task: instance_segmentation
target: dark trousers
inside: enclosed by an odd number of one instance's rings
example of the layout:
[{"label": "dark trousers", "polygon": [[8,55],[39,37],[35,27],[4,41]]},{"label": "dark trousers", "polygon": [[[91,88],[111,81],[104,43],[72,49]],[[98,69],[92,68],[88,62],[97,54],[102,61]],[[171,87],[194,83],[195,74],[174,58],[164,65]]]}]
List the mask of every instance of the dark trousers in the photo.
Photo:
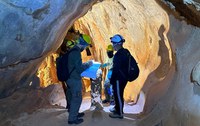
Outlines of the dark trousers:
[{"label": "dark trousers", "polygon": [[67,88],[67,84],[64,82],[62,82],[62,86],[65,94],[66,100],[66,109],[69,109],[70,107],[70,103],[72,95],[68,86]]},{"label": "dark trousers", "polygon": [[117,80],[116,83],[113,84],[113,89],[115,104],[115,109],[117,114],[122,115],[123,114],[124,100],[123,96],[125,87],[126,87],[127,81],[119,80]]},{"label": "dark trousers", "polygon": [[70,106],[69,110],[69,114],[68,121],[73,121],[77,119],[78,117],[78,113],[81,105],[82,99],[82,82],[81,80],[69,79],[67,81],[67,85],[69,88],[69,92],[71,95],[71,100],[69,102]]}]

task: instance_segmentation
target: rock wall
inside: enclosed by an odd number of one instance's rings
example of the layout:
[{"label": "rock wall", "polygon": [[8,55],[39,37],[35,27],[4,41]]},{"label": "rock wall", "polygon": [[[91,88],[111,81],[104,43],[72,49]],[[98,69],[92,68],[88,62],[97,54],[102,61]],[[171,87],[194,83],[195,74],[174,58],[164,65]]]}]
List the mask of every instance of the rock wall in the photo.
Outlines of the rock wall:
[{"label": "rock wall", "polygon": [[173,44],[173,48],[174,52],[176,55],[176,62],[177,64],[176,75],[173,82],[173,84],[174,82],[173,89],[168,92],[172,98],[171,106],[172,106],[171,112],[168,119],[163,121],[164,126],[174,125],[193,126],[199,126],[200,122],[198,118],[200,117],[199,109],[200,103],[199,99],[200,97],[200,88],[198,84],[199,83],[200,75],[199,77],[200,71],[196,71],[199,70],[200,55],[200,40],[199,42],[200,36],[200,28],[195,27],[190,25],[188,25],[184,22],[182,22],[175,20],[172,16],[170,19],[171,29],[168,35],[170,40]]},{"label": "rock wall", "polygon": [[69,1],[63,0],[56,1],[54,0],[38,0],[34,1],[12,0],[5,1],[0,1],[0,13],[1,17],[0,22],[1,29],[0,30],[0,78],[0,98],[8,96],[18,88],[25,86],[29,86],[39,66],[46,56],[50,53],[55,51],[61,44],[62,40],[66,34],[68,30],[75,20],[86,13],[91,6],[97,1],[95,0],[82,0],[78,1],[74,0]]},{"label": "rock wall", "polygon": [[[169,30],[167,34],[168,39],[172,48],[173,55],[174,73],[170,80],[165,83],[171,83],[169,88],[167,92],[154,107],[152,111],[143,118],[138,124],[140,126],[158,125],[161,126],[179,126],[177,125],[186,126],[199,126],[200,122],[199,121],[199,108],[200,104],[199,100],[199,91],[200,93],[199,83],[200,75],[199,71],[200,51],[199,53],[200,44],[199,37],[200,33],[200,29],[196,23],[189,19],[184,19],[188,17],[187,16],[180,19],[178,10],[175,15],[173,11],[165,6],[163,6],[168,12],[169,16],[169,20],[170,26]],[[190,11],[185,11],[186,15],[190,15],[188,14],[195,15]],[[198,16],[194,18],[199,18]]]},{"label": "rock wall", "polygon": [[171,43],[174,56],[175,60],[175,72],[172,79],[165,83],[171,83],[168,91],[165,95],[157,104],[154,108],[153,111],[146,115],[146,117],[141,120],[138,124],[140,126],[158,125],[165,126],[179,126],[177,125],[186,126],[199,126],[200,123],[199,118],[200,117],[199,113],[200,109],[199,108],[200,104],[199,99],[200,88],[198,84],[199,84],[199,65],[200,57],[199,53],[200,43],[199,41],[200,29],[191,25],[188,25],[186,22],[177,20],[172,16],[170,16],[170,29],[168,33],[168,38]]}]

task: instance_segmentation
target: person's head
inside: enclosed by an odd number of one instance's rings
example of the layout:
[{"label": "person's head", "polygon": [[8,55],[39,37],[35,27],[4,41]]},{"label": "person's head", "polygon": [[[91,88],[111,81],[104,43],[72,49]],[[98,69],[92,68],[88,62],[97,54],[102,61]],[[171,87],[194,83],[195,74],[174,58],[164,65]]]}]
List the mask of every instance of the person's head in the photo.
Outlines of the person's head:
[{"label": "person's head", "polygon": [[90,36],[84,34],[80,34],[80,37],[79,37],[77,42],[81,50],[82,51],[87,48],[87,47],[91,45],[91,40]]},{"label": "person's head", "polygon": [[112,45],[110,45],[112,44],[108,45],[106,50],[107,52],[108,57],[110,58],[114,57],[113,56],[114,49]]},{"label": "person's head", "polygon": [[63,42],[60,48],[60,53],[61,55],[67,52],[68,51],[75,45],[73,41],[69,40],[66,39],[66,37],[63,41]]},{"label": "person's head", "polygon": [[73,48],[75,44],[76,43],[70,40],[69,39],[66,43],[66,47],[69,49]]},{"label": "person's head", "polygon": [[118,34],[117,34],[115,35],[114,36],[110,38],[111,42],[113,45],[114,50],[118,51],[119,49],[123,47],[123,43],[125,42],[125,39],[123,38],[124,37]]}]

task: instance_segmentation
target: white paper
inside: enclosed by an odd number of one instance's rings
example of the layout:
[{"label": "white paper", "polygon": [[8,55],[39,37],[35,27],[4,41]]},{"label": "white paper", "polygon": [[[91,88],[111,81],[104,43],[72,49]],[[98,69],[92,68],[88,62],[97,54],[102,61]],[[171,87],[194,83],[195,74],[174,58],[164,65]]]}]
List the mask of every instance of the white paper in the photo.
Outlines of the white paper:
[{"label": "white paper", "polygon": [[93,61],[93,65],[81,73],[82,78],[83,77],[94,78],[98,77],[96,75],[97,71],[99,68],[101,64],[101,63]]}]

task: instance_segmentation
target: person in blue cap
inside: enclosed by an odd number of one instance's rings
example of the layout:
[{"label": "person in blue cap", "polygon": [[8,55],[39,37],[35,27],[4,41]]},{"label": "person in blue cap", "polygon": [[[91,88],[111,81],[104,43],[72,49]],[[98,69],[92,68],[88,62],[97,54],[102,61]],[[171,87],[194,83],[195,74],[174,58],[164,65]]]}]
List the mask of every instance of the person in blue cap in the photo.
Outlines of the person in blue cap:
[{"label": "person in blue cap", "polygon": [[118,118],[122,119],[123,118],[123,114],[124,100],[123,98],[124,90],[126,86],[128,81],[124,75],[126,75],[127,71],[128,62],[128,58],[126,55],[128,50],[124,48],[123,49],[123,45],[125,41],[125,39],[119,34],[117,34],[110,38],[112,44],[115,51],[117,51],[114,56],[113,63],[112,75],[111,76],[110,83],[112,84],[114,96],[115,105],[113,111],[108,115],[112,118]]}]

